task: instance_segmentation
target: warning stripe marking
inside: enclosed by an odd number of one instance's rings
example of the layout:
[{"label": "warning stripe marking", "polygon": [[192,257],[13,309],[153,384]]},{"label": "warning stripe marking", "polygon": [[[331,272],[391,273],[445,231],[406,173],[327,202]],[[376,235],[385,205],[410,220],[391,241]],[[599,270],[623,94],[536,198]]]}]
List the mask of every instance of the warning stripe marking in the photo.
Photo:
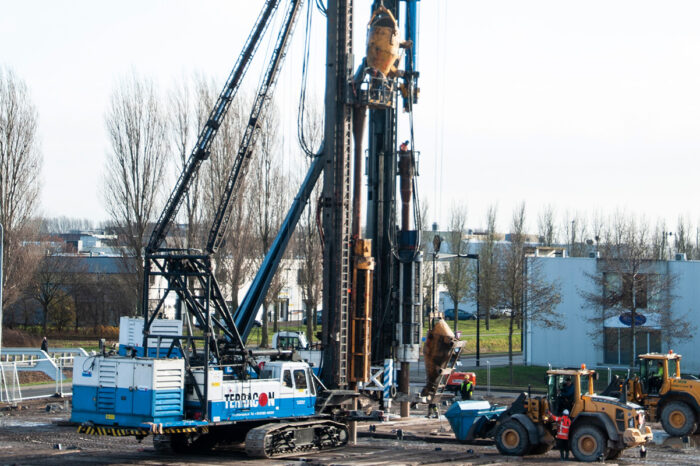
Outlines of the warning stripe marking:
[{"label": "warning stripe marking", "polygon": [[[115,437],[130,436],[139,436],[144,437],[151,433],[147,430],[142,429],[124,428],[102,427],[94,426],[78,426],[78,433],[101,436],[111,436]],[[204,433],[208,433],[208,427],[170,427],[161,429],[163,434],[188,433],[193,433],[197,432]]]}]

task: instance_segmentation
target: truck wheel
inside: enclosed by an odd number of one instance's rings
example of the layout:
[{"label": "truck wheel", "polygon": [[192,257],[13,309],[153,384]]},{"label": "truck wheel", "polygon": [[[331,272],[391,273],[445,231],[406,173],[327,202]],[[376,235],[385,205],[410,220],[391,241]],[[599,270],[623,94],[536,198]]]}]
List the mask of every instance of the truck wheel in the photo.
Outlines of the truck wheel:
[{"label": "truck wheel", "polygon": [[574,455],[579,461],[588,462],[593,462],[606,457],[607,451],[606,445],[607,443],[607,438],[600,429],[592,425],[585,425],[576,429],[570,441],[570,448]]},{"label": "truck wheel", "polygon": [[497,430],[495,438],[496,446],[501,454],[512,456],[523,456],[527,454],[530,447],[527,431],[523,425],[513,419],[506,420]]},{"label": "truck wheel", "polygon": [[669,435],[676,436],[683,436],[691,434],[697,429],[697,425],[695,415],[693,411],[686,403],[679,401],[673,401],[666,404],[663,409],[661,415],[661,422],[664,429]]}]

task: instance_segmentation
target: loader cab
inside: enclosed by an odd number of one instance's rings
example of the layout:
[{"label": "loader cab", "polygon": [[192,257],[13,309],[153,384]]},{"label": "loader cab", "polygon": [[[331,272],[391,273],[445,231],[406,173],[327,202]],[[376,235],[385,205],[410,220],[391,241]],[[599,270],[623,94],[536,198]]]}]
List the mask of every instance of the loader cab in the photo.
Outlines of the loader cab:
[{"label": "loader cab", "polygon": [[[670,352],[667,354],[651,353],[640,355],[637,360],[637,369],[641,386],[642,393],[651,396],[657,396],[668,390],[665,386],[669,379],[680,378],[680,355]],[[658,374],[661,369],[661,375]]]},{"label": "loader cab", "polygon": [[576,375],[557,373],[549,373],[554,371],[548,371],[547,379],[548,399],[549,404],[553,407],[552,411],[558,416],[566,409],[571,412],[576,399],[580,398],[581,391],[580,382],[580,378]]},{"label": "loader cab", "polygon": [[567,408],[573,417],[582,410],[582,405],[581,398],[583,394],[594,395],[594,383],[596,376],[595,371],[587,370],[583,366],[581,370],[575,369],[569,369],[551,370],[547,371],[547,388],[548,392],[547,396],[549,404],[553,413],[559,415]]}]

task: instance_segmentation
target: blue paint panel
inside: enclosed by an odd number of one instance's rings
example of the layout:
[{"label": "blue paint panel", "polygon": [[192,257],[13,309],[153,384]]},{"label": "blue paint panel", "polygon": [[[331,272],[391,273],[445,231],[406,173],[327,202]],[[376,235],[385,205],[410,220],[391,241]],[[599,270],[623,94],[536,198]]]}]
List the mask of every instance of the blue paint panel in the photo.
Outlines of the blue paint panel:
[{"label": "blue paint panel", "polygon": [[132,413],[134,401],[133,392],[126,390],[119,390],[119,393],[116,394],[116,400],[114,412],[117,413],[123,413],[130,414]]},{"label": "blue paint panel", "polygon": [[[183,403],[184,391],[179,389],[173,390],[131,390],[124,388],[114,389],[116,388],[94,387],[75,385],[73,389],[73,407],[71,418],[72,422],[90,422],[103,425],[117,425],[127,427],[137,427],[147,422],[165,423],[169,422],[181,422],[183,417]],[[109,420],[108,415],[114,418]]]}]

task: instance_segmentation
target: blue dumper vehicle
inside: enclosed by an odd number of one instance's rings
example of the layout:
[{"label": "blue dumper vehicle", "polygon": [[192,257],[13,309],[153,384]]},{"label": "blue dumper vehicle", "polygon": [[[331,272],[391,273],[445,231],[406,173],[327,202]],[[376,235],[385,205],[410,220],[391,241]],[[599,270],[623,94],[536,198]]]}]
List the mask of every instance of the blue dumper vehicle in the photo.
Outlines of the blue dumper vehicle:
[{"label": "blue dumper vehicle", "polygon": [[498,418],[506,409],[506,407],[494,405],[492,406],[488,401],[472,400],[455,402],[446,412],[445,415],[449,422],[457,438],[461,442],[470,442],[477,438],[482,437],[484,432],[489,432],[496,423]]}]

